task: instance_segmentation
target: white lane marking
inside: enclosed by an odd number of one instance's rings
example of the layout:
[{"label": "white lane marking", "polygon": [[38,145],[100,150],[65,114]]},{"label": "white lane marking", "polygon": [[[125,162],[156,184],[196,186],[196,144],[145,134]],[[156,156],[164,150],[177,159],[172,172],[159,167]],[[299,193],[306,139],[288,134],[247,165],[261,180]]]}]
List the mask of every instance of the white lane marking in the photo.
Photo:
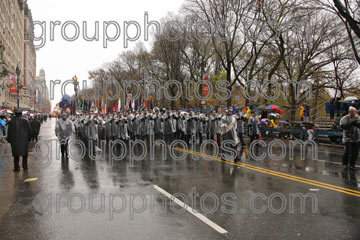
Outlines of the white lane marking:
[{"label": "white lane marking", "polygon": [[175,202],[175,203],[184,208],[190,213],[201,220],[202,221],[221,234],[226,234],[229,232],[227,231],[215,223],[210,220],[206,217],[199,213],[191,207],[181,201],[163,189],[156,185],[153,185],[154,189],[161,193],[167,197]]}]

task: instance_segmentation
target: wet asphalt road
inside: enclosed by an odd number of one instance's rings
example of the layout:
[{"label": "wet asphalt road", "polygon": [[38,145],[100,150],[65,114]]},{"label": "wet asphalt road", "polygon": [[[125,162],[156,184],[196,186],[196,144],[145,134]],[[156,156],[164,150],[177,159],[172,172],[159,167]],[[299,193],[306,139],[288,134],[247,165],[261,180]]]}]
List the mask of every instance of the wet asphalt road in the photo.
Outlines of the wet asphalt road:
[{"label": "wet asphalt road", "polygon": [[[192,153],[184,160],[173,160],[168,154],[166,160],[161,160],[159,152],[155,154],[155,160],[131,161],[127,158],[121,161],[110,162],[98,156],[94,162],[87,157],[79,160],[70,159],[67,165],[57,158],[53,146],[53,157],[48,167],[36,157],[32,148],[29,159],[29,172],[12,173],[13,165],[9,149],[1,149],[0,166],[0,239],[360,239],[360,171],[352,172],[343,172],[341,166],[342,148],[319,147],[319,160],[312,160],[311,151],[307,151],[305,160],[301,160],[300,153],[295,151],[295,159],[291,160],[287,157],[280,161],[268,157],[260,161],[250,159],[247,147],[242,153],[242,160],[236,165],[213,158],[200,157],[197,161]],[[214,223],[226,230],[227,234],[221,234],[205,222],[186,211],[155,190],[154,185],[174,195]],[[46,121],[42,126],[40,135],[42,140],[55,139],[54,133],[55,119]],[[302,213],[300,200],[291,201],[292,194],[309,194]],[[278,150],[275,146],[274,153],[279,154]],[[185,152],[177,150],[177,155]],[[259,149],[259,155],[264,149]]]}]

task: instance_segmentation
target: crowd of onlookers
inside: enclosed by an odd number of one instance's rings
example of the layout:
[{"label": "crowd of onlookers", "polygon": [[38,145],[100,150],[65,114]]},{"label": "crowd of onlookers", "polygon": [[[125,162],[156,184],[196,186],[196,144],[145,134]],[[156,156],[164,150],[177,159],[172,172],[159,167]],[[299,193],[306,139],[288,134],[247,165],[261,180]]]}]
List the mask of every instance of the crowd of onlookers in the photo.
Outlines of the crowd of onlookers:
[{"label": "crowd of onlookers", "polygon": [[[41,124],[45,121],[47,121],[48,115],[39,113],[34,113],[22,112],[22,117],[28,120],[30,124],[32,131],[31,137],[31,141],[37,141],[40,130]],[[15,114],[11,113],[12,114],[1,112],[0,113],[0,139],[3,139],[7,137],[8,133],[8,125],[11,120],[11,119],[15,117]]]}]

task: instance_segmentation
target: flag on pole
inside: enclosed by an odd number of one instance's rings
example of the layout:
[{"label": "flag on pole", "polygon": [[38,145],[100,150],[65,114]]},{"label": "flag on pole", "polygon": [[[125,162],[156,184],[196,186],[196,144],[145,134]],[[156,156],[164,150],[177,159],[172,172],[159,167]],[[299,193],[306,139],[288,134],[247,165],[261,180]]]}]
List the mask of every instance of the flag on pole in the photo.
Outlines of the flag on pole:
[{"label": "flag on pole", "polygon": [[116,111],[118,111],[118,113],[121,109],[121,97],[119,97],[119,98]]},{"label": "flag on pole", "polygon": [[104,114],[104,109],[103,96],[101,98],[101,113]]},{"label": "flag on pole", "polygon": [[207,73],[203,75],[203,79],[204,83],[203,81],[202,95],[206,96],[207,95],[209,94],[209,86],[207,82],[211,81],[210,80],[210,74]]},{"label": "flag on pole", "polygon": [[132,108],[134,112],[135,110],[135,101],[133,99],[132,104]]}]

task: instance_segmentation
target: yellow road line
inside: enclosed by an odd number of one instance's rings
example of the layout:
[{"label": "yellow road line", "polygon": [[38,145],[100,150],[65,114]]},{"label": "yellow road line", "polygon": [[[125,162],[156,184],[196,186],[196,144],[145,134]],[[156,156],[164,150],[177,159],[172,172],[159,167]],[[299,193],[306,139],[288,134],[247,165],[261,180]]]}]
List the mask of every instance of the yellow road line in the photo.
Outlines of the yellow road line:
[{"label": "yellow road line", "polygon": [[288,174],[259,167],[243,163],[238,163],[226,161],[221,159],[221,158],[206,154],[180,148],[174,148],[174,149],[192,154],[199,156],[206,157],[217,161],[222,162],[252,170],[283,178],[311,185],[320,187],[347,194],[355,196],[360,197],[360,191],[355,190],[338,186],[325,183],[309,179],[303,178]]}]

